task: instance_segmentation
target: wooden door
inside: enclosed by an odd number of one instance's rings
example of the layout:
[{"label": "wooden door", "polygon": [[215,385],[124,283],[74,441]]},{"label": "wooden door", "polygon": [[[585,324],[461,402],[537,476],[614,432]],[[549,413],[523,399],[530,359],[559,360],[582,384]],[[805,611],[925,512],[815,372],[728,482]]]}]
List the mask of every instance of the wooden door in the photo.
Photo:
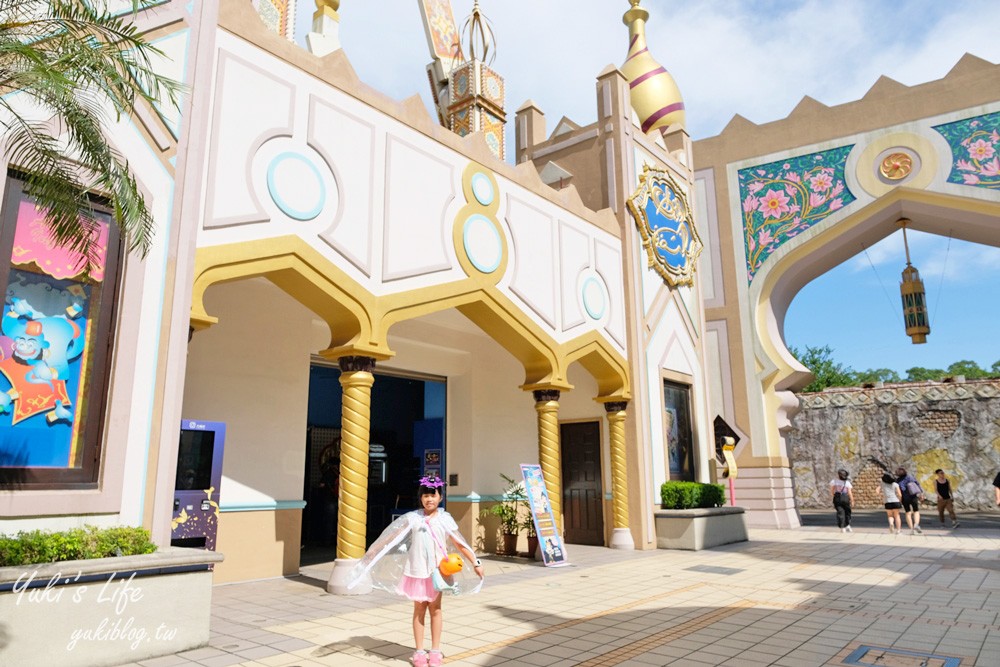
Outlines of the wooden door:
[{"label": "wooden door", "polygon": [[596,545],[604,545],[603,510],[603,495],[601,475],[600,421],[565,423],[560,425],[565,542],[570,543]]}]

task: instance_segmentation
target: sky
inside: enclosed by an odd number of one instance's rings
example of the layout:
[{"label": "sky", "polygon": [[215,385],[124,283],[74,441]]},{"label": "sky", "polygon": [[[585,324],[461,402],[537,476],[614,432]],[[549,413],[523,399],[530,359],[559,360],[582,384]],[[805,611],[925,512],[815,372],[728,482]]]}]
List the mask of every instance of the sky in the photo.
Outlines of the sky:
[{"label": "sky", "polygon": [[[940,78],[967,52],[994,63],[1000,63],[1000,3],[995,0],[894,0],[642,0],[650,15],[646,36],[651,53],[673,74],[684,97],[689,134],[695,139],[717,135],[736,113],[758,124],[784,118],[806,94],[830,106],[859,99],[882,74],[910,86]],[[965,358],[987,368],[1000,359],[1000,250],[933,235],[908,232],[912,260],[925,282],[932,331],[925,345],[911,345],[903,327],[898,285],[905,262],[900,231],[810,283],[797,295],[786,316],[785,337],[790,347],[831,346],[835,360],[855,369],[888,368],[903,374],[910,367],[943,368]],[[596,120],[595,76],[609,64],[620,65],[627,50],[627,30],[620,17],[629,7],[628,0],[479,0],[497,35],[495,68],[506,80],[508,118],[529,98],[545,112],[549,133],[564,115],[583,126]],[[396,100],[417,94],[431,107],[425,65],[430,61],[416,0],[342,0],[340,34],[344,50],[361,80]],[[473,0],[451,0],[459,28],[471,11]],[[301,0],[297,32],[304,35],[311,21],[311,2]],[[508,154],[512,154],[513,126],[508,125]]]}]

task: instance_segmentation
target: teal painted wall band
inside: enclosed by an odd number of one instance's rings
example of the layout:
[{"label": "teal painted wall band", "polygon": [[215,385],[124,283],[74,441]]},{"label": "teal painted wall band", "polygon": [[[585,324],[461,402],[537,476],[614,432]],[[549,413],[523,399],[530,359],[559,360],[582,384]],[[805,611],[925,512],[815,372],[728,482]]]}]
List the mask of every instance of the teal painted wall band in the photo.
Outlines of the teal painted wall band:
[{"label": "teal painted wall band", "polygon": [[220,512],[237,512],[289,510],[302,509],[306,506],[306,501],[296,500],[288,500],[286,501],[279,501],[255,503],[236,503],[221,505]]}]

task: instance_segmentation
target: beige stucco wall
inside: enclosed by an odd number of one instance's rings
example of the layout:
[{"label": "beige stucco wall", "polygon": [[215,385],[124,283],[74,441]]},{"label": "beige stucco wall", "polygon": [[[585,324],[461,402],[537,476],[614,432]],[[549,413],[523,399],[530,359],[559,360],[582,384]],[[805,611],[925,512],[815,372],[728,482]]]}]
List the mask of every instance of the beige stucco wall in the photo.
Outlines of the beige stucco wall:
[{"label": "beige stucco wall", "polygon": [[216,550],[225,556],[225,561],[216,565],[213,577],[214,584],[293,575],[298,574],[300,561],[302,509],[266,510],[221,512],[219,519],[219,530]]},{"label": "beige stucco wall", "polygon": [[323,345],[322,330],[315,332],[312,313],[267,281],[258,279],[214,286],[205,297],[219,314],[219,325],[195,334],[190,343],[183,418],[226,422],[227,429],[220,496],[220,506],[280,501],[301,500],[304,469],[310,353]]}]

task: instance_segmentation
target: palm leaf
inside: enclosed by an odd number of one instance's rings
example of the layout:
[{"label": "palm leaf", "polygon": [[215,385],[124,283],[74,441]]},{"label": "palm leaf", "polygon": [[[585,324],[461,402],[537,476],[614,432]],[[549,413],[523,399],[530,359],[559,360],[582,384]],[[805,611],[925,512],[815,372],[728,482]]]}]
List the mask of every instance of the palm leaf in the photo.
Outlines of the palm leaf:
[{"label": "palm leaf", "polygon": [[[153,61],[163,53],[147,42],[132,22],[135,16],[113,16],[103,4],[77,0],[0,0],[0,94],[0,122],[11,166],[24,175],[25,190],[44,211],[53,242],[82,254],[88,272],[99,262],[97,242],[99,226],[92,204],[94,194],[110,198],[114,219],[127,248],[146,256],[154,234],[154,220],[126,160],[107,143],[105,134],[112,118],[130,115],[138,102],[177,105],[184,86],[155,72]],[[36,106],[41,117],[58,119],[59,131],[55,133],[24,110]],[[133,0],[134,12],[146,6],[145,0]]]}]

